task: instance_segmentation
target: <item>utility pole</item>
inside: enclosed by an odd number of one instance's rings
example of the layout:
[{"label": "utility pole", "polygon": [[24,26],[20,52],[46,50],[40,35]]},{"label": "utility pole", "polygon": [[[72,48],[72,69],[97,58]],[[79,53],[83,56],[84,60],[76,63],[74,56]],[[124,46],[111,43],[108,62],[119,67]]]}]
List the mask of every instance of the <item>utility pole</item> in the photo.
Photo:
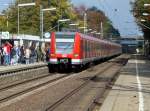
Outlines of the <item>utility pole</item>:
[{"label": "utility pole", "polygon": [[7,14],[7,31],[8,29],[9,24],[8,19],[8,12]]},{"label": "utility pole", "polygon": [[43,39],[43,13],[42,9],[43,9],[42,5],[40,5],[40,29],[41,35],[41,39]]},{"label": "utility pole", "polygon": [[34,3],[30,3],[18,4],[18,8],[17,6],[18,10],[18,37],[20,33],[19,31],[20,31],[19,27],[20,28],[19,24],[20,26],[20,20],[19,13],[20,15],[19,10],[20,12],[19,7],[34,6],[37,5],[33,2]]},{"label": "utility pole", "polygon": [[102,20],[100,25],[101,29],[101,31],[100,29],[101,35],[102,40],[104,35],[103,32],[103,23]]},{"label": "utility pole", "polygon": [[87,25],[87,13],[85,11],[84,16],[84,35],[86,33]]},{"label": "utility pole", "polygon": [[20,21],[19,23],[20,19],[19,14],[19,6],[17,7],[18,9],[18,38],[19,36],[20,31],[19,33],[20,28],[19,30],[20,26],[19,28]]},{"label": "utility pole", "polygon": [[45,11],[53,11],[57,9],[53,7],[54,8],[49,8],[43,9],[42,5],[41,7],[40,5],[40,21],[41,27],[40,25],[41,33],[41,37],[43,40],[44,36],[43,38],[44,34],[42,33],[44,33],[43,28],[44,28],[44,24],[42,23],[44,23],[43,19],[44,21],[44,17],[43,16]]},{"label": "utility pole", "polygon": [[6,14],[6,18],[7,22],[6,20],[7,32],[8,30],[9,23],[8,20],[8,10],[7,8]]}]

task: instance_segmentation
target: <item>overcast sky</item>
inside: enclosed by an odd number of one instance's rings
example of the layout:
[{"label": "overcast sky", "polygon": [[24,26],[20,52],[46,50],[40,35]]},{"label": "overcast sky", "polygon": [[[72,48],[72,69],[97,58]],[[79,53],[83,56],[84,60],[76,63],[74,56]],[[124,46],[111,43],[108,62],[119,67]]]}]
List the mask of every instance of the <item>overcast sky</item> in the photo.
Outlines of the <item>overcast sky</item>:
[{"label": "overcast sky", "polygon": [[[84,5],[88,7],[96,6],[97,7],[105,12],[106,16],[108,16],[113,23],[114,27],[118,29],[119,29],[120,32],[122,36],[128,36],[141,35],[141,33],[138,28],[135,22],[134,23],[134,18],[131,13],[130,10],[131,10],[130,1],[132,0],[71,0],[73,4],[77,6],[80,5]],[[14,0],[0,0],[0,10],[3,10],[6,6],[7,3],[10,3]],[[4,4],[6,5],[1,5]]]}]

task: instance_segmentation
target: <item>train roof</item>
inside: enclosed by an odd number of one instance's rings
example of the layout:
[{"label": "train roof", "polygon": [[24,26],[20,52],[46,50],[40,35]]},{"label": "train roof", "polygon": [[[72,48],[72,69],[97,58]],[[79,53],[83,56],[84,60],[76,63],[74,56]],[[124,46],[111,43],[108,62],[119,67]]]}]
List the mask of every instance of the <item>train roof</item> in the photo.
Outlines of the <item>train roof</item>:
[{"label": "train roof", "polygon": [[87,39],[101,42],[106,43],[113,44],[114,45],[121,46],[121,45],[110,41],[98,38],[93,37],[93,36],[80,33],[83,38],[87,38]]},{"label": "train roof", "polygon": [[56,34],[61,35],[72,35],[72,36],[76,34],[77,33],[81,35],[81,37],[91,40],[98,41],[100,42],[112,44],[117,46],[121,46],[121,45],[110,41],[101,39],[99,38],[95,38],[94,36],[83,34],[79,32],[55,32]]},{"label": "train roof", "polygon": [[56,34],[65,35],[75,35],[77,33],[75,32],[55,32]]}]

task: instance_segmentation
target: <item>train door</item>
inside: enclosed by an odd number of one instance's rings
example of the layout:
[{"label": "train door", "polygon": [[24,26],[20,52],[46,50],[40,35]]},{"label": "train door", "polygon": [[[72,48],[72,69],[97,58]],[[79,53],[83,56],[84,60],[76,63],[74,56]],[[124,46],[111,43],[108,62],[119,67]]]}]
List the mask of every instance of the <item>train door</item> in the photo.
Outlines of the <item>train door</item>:
[{"label": "train door", "polygon": [[83,46],[82,44],[83,48],[83,53],[82,51],[83,55],[83,59],[87,58],[86,57],[86,41],[87,40],[83,39]]}]

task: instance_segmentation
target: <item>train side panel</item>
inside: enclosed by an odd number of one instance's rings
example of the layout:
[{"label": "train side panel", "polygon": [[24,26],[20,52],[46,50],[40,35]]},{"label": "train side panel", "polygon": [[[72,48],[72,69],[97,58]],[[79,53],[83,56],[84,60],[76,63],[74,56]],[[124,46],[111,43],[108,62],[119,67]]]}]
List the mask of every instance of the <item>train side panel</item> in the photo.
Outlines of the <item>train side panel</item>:
[{"label": "train side panel", "polygon": [[51,34],[51,38],[50,51],[51,49],[50,53],[51,51],[50,56],[50,63],[57,64],[56,50],[56,40],[55,33],[53,31]]},{"label": "train side panel", "polygon": [[73,54],[72,61],[71,59],[72,64],[78,65],[76,64],[82,64],[83,52],[82,54],[83,51],[81,47],[81,41],[82,43],[81,38],[79,33],[76,33],[75,36],[74,43]]},{"label": "train side panel", "polygon": [[[113,57],[111,56],[119,55],[121,52],[121,46],[114,43],[112,43],[108,41],[102,40],[89,36],[82,34],[81,34],[77,32],[72,35],[71,36],[73,37],[68,37],[69,35],[66,36],[66,34],[72,34],[70,33],[62,33],[61,38],[56,37],[56,34],[55,32],[52,32],[51,35],[51,41],[50,48],[51,52],[50,57],[50,63],[53,64],[60,64],[60,63],[64,64],[73,65],[79,65],[77,66],[88,64],[86,63],[90,63],[94,61],[100,60],[104,58]],[[71,51],[67,52],[67,47],[70,51],[69,47],[72,47]],[[61,33],[56,33],[59,34]],[[61,46],[59,45],[62,44]],[[57,49],[60,48],[59,50]],[[68,47],[67,45],[68,43]]]}]

